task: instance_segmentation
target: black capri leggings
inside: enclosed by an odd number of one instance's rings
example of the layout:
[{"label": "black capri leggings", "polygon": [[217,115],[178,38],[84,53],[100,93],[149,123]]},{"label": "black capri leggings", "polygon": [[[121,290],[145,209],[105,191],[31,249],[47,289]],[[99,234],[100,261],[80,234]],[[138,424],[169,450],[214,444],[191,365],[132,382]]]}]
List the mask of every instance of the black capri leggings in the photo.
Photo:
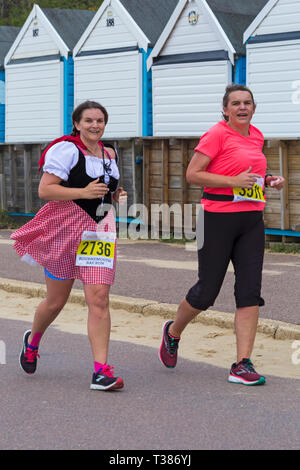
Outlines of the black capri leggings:
[{"label": "black capri leggings", "polygon": [[204,211],[204,245],[198,252],[198,281],[189,291],[186,297],[187,302],[195,309],[206,310],[213,305],[220,291],[230,260],[234,265],[235,279],[234,293],[237,308],[253,306],[264,306],[264,301],[261,296],[261,287],[265,240],[263,216],[262,211],[254,211],[231,213],[216,213]]}]

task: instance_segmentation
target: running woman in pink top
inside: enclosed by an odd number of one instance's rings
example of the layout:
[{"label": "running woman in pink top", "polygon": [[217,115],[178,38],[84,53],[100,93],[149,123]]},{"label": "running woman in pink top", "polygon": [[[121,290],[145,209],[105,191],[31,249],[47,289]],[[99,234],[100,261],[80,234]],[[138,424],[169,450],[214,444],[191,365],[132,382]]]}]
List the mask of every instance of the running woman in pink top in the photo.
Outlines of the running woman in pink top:
[{"label": "running woman in pink top", "polygon": [[259,314],[259,307],[265,305],[261,295],[261,285],[265,240],[263,214],[265,203],[264,186],[269,185],[280,191],[284,185],[284,179],[280,176],[266,175],[267,163],[263,151],[264,137],[260,131],[250,124],[256,107],[251,90],[241,85],[229,85],[223,99],[223,113],[224,121],[218,123],[207,131],[200,140],[187,170],[187,179],[190,184],[197,185],[204,188],[202,203],[204,210],[204,245],[198,252],[199,269],[198,274],[199,280],[189,291],[179,306],[175,320],[166,322],[163,327],[163,338],[159,353],[160,360],[167,367],[172,368],[176,366],[178,344],[183,330],[202,310],[206,310],[213,305],[222,285],[230,260],[233,264],[235,275],[234,293],[236,302],[235,327],[237,350],[237,360],[231,367],[228,380],[231,382],[252,385],[265,384],[265,378],[256,372],[250,359],[253,350]]}]

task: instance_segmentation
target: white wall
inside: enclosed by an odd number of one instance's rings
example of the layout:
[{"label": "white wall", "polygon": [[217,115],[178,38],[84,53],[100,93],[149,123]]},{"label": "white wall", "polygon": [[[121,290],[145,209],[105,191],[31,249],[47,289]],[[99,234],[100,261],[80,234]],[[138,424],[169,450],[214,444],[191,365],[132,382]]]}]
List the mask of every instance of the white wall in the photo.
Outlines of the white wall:
[{"label": "white wall", "polygon": [[[221,119],[222,105],[222,99],[226,87],[232,80],[232,66],[229,60],[220,61],[194,62],[182,64],[153,65],[152,69],[153,79],[153,130],[154,136],[200,136]],[[224,43],[221,39],[216,26],[204,7],[193,0],[186,5],[161,51],[160,56],[207,52],[225,49]],[[198,13],[198,22],[193,25],[189,23],[188,15],[193,10]]]},{"label": "white wall", "polygon": [[[160,54],[163,55],[211,51],[224,49],[224,44],[221,43],[217,35],[215,30],[211,24],[207,19],[207,14],[204,16],[204,9],[199,7],[195,1],[191,1],[183,11]],[[197,24],[191,25],[188,20],[188,13],[193,10],[197,10],[199,17]]]},{"label": "white wall", "polygon": [[247,84],[252,90],[258,106],[252,123],[257,126],[264,134],[267,138],[276,137],[280,138],[289,137],[300,137],[300,112],[299,91],[297,100],[296,97],[297,87],[300,88],[300,41],[286,41],[288,42],[277,43],[251,44],[247,46]]},{"label": "white wall", "polygon": [[[137,45],[137,40],[118,15],[114,8],[108,7],[104,12],[80,50],[80,52],[90,51],[133,46]],[[111,12],[114,20],[114,26],[107,28],[106,21],[108,17],[108,12]]]},{"label": "white wall", "polygon": [[[75,106],[88,99],[98,101],[108,110],[109,120],[105,133],[106,138],[136,137],[142,135],[142,69],[141,54],[137,51],[76,57],[74,61],[75,85]],[[89,35],[78,53],[137,46],[137,39],[113,7],[107,7]],[[107,18],[114,18],[114,26],[107,27]]]},{"label": "white wall", "polygon": [[75,59],[75,106],[86,100],[94,100],[99,102],[107,109],[109,116],[109,122],[106,128],[105,137],[110,138],[133,137],[142,135],[142,111],[141,107],[142,99],[141,95],[142,89],[142,69],[141,56],[137,51],[127,53],[113,54],[80,58]]},{"label": "white wall", "polygon": [[209,129],[214,124],[221,120],[222,104],[222,100],[226,85],[232,81],[232,69],[230,65],[227,61],[219,61],[215,62],[207,62],[162,66],[154,66],[152,70],[153,72],[153,101],[154,123],[154,136],[199,136]]},{"label": "white wall", "polygon": [[[37,57],[45,55],[51,55],[58,54],[59,50],[53,41],[46,29],[38,19],[34,19],[29,26],[19,44],[17,48],[12,55],[11,59],[21,59],[33,57]],[[38,36],[33,36],[33,29],[38,29]]]},{"label": "white wall", "polygon": [[279,0],[277,4],[272,8],[270,12],[265,18],[256,30],[253,36],[258,35],[280,33],[298,31],[300,30],[300,0]]},{"label": "white wall", "polygon": [[62,85],[63,81],[62,70],[62,62],[58,61],[52,62],[45,61],[28,65],[14,65],[6,67],[6,142],[21,142],[48,141],[58,137],[62,134],[63,128],[62,110],[63,106]]}]

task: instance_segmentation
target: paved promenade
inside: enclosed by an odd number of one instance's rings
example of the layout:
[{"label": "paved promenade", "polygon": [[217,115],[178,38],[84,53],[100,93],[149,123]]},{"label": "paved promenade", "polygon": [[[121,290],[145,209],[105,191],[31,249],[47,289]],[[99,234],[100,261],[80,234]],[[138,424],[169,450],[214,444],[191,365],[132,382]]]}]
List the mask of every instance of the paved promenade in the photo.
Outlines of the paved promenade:
[{"label": "paved promenade", "polygon": [[5,343],[5,364],[0,364],[1,382],[1,422],[0,449],[47,449],[168,450],[235,449],[300,449],[299,421],[300,365],[292,364],[293,342],[300,340],[298,296],[300,257],[267,254],[264,270],[264,297],[267,304],[262,311],[254,358],[259,370],[267,375],[267,384],[262,387],[247,387],[227,383],[228,369],[234,356],[235,348],[233,329],[233,272],[229,270],[217,303],[207,314],[200,316],[198,322],[189,326],[181,343],[179,363],[175,370],[166,370],[157,359],[162,322],[175,313],[177,303],[196,279],[196,253],[177,246],[146,242],[119,243],[117,277],[111,295],[112,335],[110,350],[110,362],[124,379],[125,387],[122,391],[103,393],[89,390],[92,360],[86,332],[86,313],[81,284],[77,283],[72,297],[59,318],[42,340],[38,370],[34,376],[26,376],[20,369],[18,362],[20,343],[24,330],[30,327],[34,310],[44,293],[43,271],[39,268],[31,268],[20,261],[11,248],[7,230],[0,233],[0,252],[2,261],[0,268],[0,345]]}]

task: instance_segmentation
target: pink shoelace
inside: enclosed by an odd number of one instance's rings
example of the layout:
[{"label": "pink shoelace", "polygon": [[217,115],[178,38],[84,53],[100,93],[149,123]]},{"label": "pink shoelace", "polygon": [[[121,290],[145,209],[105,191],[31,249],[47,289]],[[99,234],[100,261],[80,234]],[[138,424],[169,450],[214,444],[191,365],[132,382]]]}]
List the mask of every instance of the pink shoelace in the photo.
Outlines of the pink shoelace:
[{"label": "pink shoelace", "polygon": [[27,362],[31,363],[35,361],[36,358],[40,358],[40,355],[38,353],[38,349],[34,350],[28,347],[24,355],[27,361]]},{"label": "pink shoelace", "polygon": [[109,377],[114,377],[113,372],[114,367],[112,367],[106,364],[104,364],[103,367],[100,372],[108,376]]}]

